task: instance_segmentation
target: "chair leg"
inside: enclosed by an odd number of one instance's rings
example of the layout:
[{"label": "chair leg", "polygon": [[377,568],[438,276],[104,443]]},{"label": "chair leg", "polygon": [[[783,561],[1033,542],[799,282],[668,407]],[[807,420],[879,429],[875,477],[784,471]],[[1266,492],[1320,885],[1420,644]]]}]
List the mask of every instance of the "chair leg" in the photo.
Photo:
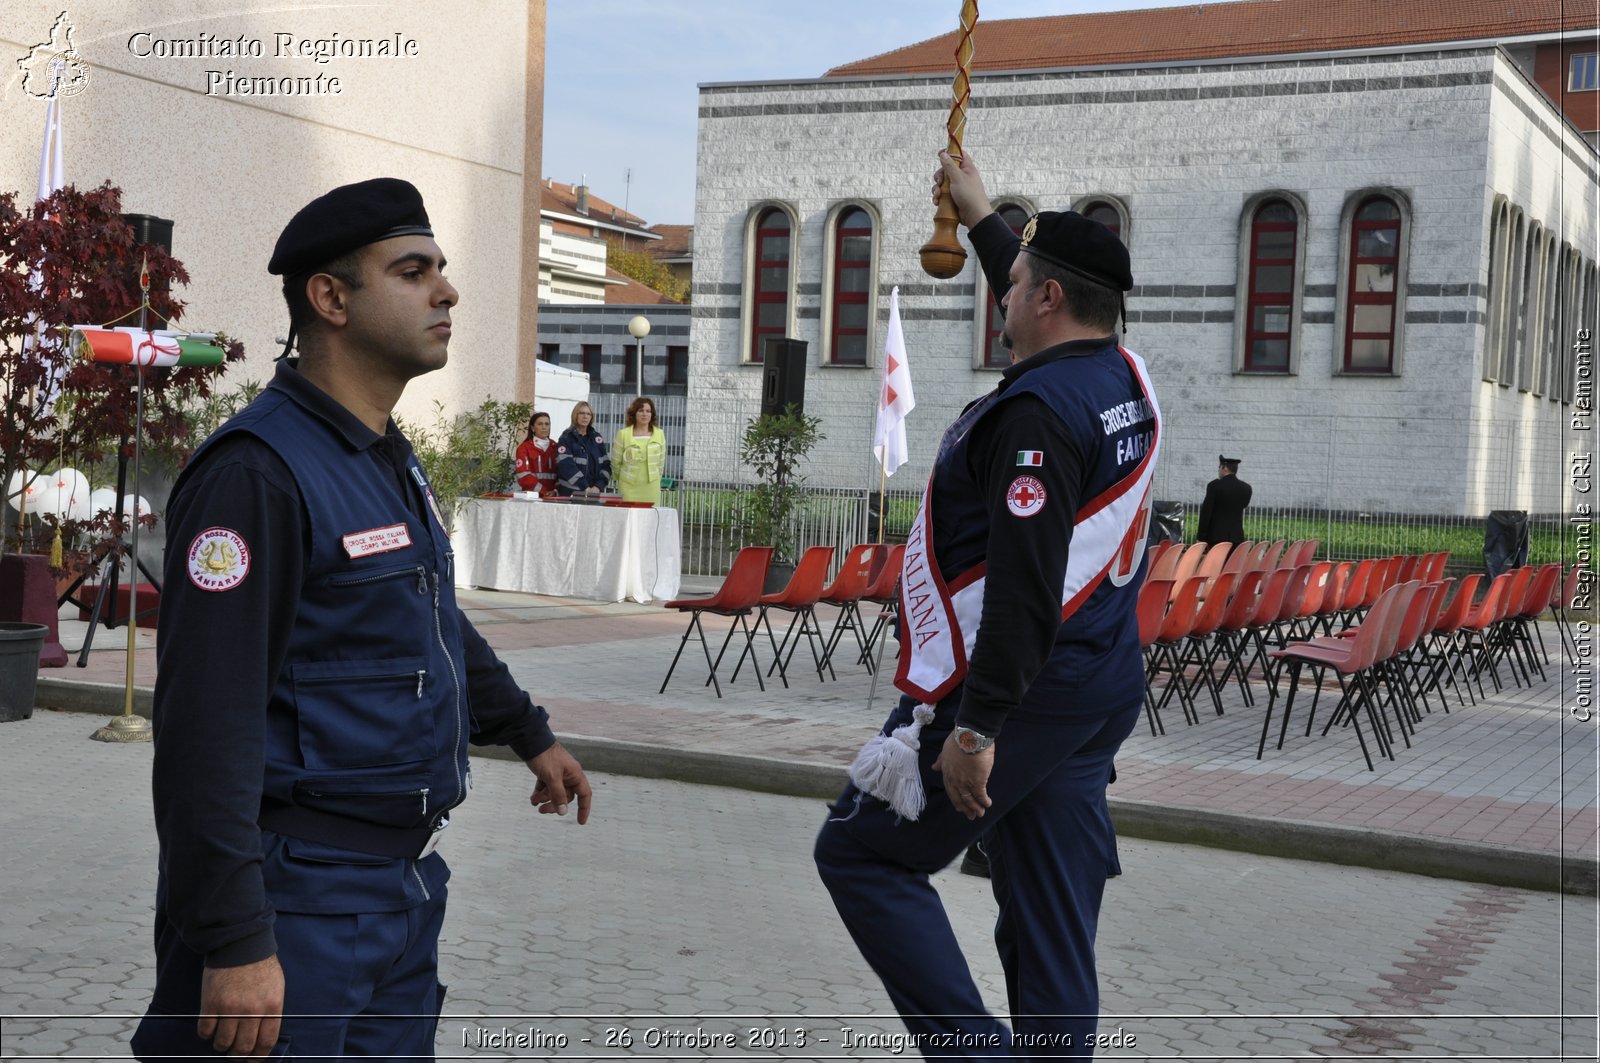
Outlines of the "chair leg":
[{"label": "chair leg", "polygon": [[[758,683],[758,690],[765,691],[764,682],[754,646],[755,633],[748,624],[748,613],[740,613],[737,619],[737,625],[743,630],[745,637],[745,645],[736,664],[734,678],[736,678],[739,668],[747,654],[751,660],[752,668]],[[787,688],[786,677],[784,683]]]},{"label": "chair leg", "polygon": [[[825,663],[818,648],[818,643],[824,640],[813,607],[807,607],[800,612],[801,620],[801,629],[788,651],[790,659],[799,643],[801,634],[806,638],[820,682],[824,680],[823,669]],[[828,670],[832,675],[831,663]]]},{"label": "chair leg", "polygon": [[779,672],[785,687],[788,687],[786,674],[787,662],[784,651],[789,645],[790,638],[801,613],[797,610],[791,613],[791,618],[781,643],[775,639],[770,622],[769,606],[762,606],[757,625],[758,630],[765,621],[769,640],[774,651],[774,662],[765,672],[769,678],[775,669]]},{"label": "chair leg", "polygon": [[[1290,662],[1290,677],[1289,690],[1284,711],[1286,721],[1291,710],[1302,662],[1296,658]],[[1269,697],[1269,701],[1264,714],[1262,731],[1258,746],[1257,759],[1261,760],[1264,755],[1265,743],[1269,734],[1275,697]]]},{"label": "chair leg", "polygon": [[709,681],[715,688],[717,696],[721,697],[720,685],[716,680],[715,667],[710,656],[700,619],[700,612],[697,610],[691,613],[691,621],[685,632],[666,676],[657,694],[664,693],[677,664],[691,631],[697,632],[699,641],[705,654],[710,673]]},{"label": "chair leg", "polygon": [[[708,684],[716,681],[716,673],[734,634],[738,627],[739,618],[735,617],[732,623],[716,658],[711,667],[711,674],[708,678]],[[737,678],[737,667],[734,676],[730,678],[730,683]]]}]

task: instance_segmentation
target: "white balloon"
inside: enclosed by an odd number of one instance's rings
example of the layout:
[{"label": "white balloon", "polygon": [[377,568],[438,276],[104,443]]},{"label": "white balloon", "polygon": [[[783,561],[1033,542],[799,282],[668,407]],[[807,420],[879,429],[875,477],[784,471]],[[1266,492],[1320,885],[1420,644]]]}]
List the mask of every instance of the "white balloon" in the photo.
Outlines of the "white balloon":
[{"label": "white balloon", "polygon": [[48,474],[47,490],[53,490],[54,495],[41,502],[41,510],[63,519],[81,519],[92,514],[86,513],[90,490],[87,478],[77,470],[67,466],[54,473]]},{"label": "white balloon", "polygon": [[6,501],[12,509],[19,509],[19,497],[26,494],[25,502],[28,513],[37,512],[38,491],[44,486],[44,479],[23,466],[12,474],[6,489]]},{"label": "white balloon", "polygon": [[135,518],[130,505],[130,499],[136,504],[139,517],[150,515],[152,511],[149,502],[142,496],[130,496],[124,495],[122,499],[121,513],[124,520],[130,522]]},{"label": "white balloon", "polygon": [[28,512],[35,515],[49,514],[58,515],[58,503],[60,492],[53,475],[41,474],[28,498]]},{"label": "white balloon", "polygon": [[92,518],[98,515],[102,510],[113,511],[117,510],[116,501],[116,491],[112,488],[106,487],[93,490],[88,496],[86,518]]}]

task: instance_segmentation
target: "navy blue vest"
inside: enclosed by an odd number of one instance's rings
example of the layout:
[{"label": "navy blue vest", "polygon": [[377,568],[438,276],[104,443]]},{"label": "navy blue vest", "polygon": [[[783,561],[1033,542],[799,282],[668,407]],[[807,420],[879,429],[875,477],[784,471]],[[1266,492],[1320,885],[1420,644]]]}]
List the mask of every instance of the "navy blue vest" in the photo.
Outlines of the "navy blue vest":
[{"label": "navy blue vest", "polygon": [[230,433],[247,432],[269,445],[286,463],[297,483],[310,529],[310,554],[287,656],[269,700],[262,825],[282,833],[387,856],[414,854],[442,813],[465,800],[470,724],[464,661],[453,588],[453,556],[447,536],[436,520],[431,490],[414,456],[407,462],[413,507],[399,495],[392,473],[282,391],[269,389],[206,441],[200,453]]},{"label": "navy blue vest", "polygon": [[[969,467],[968,450],[972,430],[986,418],[1000,416],[1007,402],[1027,393],[1038,397],[1060,418],[1077,444],[1086,473],[1078,501],[1082,506],[1109,490],[1136,468],[1149,447],[1155,422],[1140,409],[1143,394],[1135,373],[1114,344],[1091,354],[1059,358],[1026,372],[1003,391],[989,394],[970,406],[947,432],[935,462],[932,536],[941,574],[947,585],[985,559],[989,533],[988,503]],[[1119,587],[1105,579],[1061,626],[1051,658],[1033,685],[1077,690],[1095,684],[1099,677],[1142,673],[1128,663],[1141,655],[1135,611],[1140,579]],[[1136,415],[1110,422],[1103,414],[1130,410]]]}]

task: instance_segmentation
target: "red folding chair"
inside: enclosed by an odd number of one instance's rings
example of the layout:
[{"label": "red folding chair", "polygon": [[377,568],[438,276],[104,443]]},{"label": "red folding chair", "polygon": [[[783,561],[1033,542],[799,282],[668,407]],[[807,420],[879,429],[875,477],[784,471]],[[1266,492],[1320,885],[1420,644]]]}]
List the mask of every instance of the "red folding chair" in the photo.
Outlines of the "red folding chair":
[{"label": "red folding chair", "polygon": [[[717,676],[717,669],[736,630],[743,629],[746,641],[739,658],[740,665],[747,653],[755,663],[754,634],[747,619],[758,605],[774,547],[744,547],[737,555],[722,585],[714,595],[704,598],[675,600],[664,603],[665,608],[691,613],[691,619],[658,694],[664,693],[690,634],[697,634],[705,654],[709,670],[707,684],[713,685],[718,697],[722,696]],[[715,660],[711,658],[700,618],[702,613],[733,617],[734,621]],[[764,691],[759,667],[755,667],[758,685]]]},{"label": "red folding chair", "polygon": [[[815,614],[815,607],[822,594],[834,550],[833,546],[812,546],[803,553],[786,587],[780,592],[759,598],[760,615],[757,620],[757,631],[764,625],[776,657],[766,674],[777,668],[786,689],[787,685],[786,669],[802,637],[808,639],[819,679],[823,679],[820,646],[826,644]],[[781,643],[775,638],[769,616],[771,610],[791,613],[791,618]]]},{"label": "red folding chair", "polygon": [[[1366,622],[1354,638],[1328,641],[1323,645],[1296,643],[1273,652],[1272,656],[1289,669],[1288,690],[1277,748],[1282,749],[1302,667],[1309,666],[1317,671],[1319,693],[1322,675],[1331,668],[1338,677],[1343,697],[1329,721],[1330,728],[1346,710],[1369,770],[1375,770],[1357,715],[1358,708],[1364,710],[1380,752],[1393,760],[1392,748],[1385,743],[1384,728],[1377,714],[1377,689],[1370,672],[1378,657],[1385,633],[1398,624],[1390,624],[1390,617],[1409,595],[1398,586],[1375,602]],[[1256,758],[1262,759],[1273,713],[1273,702],[1269,699]],[[1308,736],[1315,710],[1315,699],[1307,723]]]},{"label": "red folding chair", "polygon": [[1203,576],[1193,575],[1174,591],[1170,600],[1170,606],[1163,620],[1146,667],[1147,687],[1164,671],[1169,677],[1165,689],[1154,705],[1155,720],[1162,731],[1160,712],[1174,694],[1178,695],[1186,722],[1197,723],[1198,718],[1189,686],[1185,683],[1180,653],[1198,618],[1202,607],[1201,591],[1206,583]]},{"label": "red folding chair", "polygon": [[1563,646],[1574,661],[1578,659],[1580,652],[1569,614],[1578,596],[1584,566],[1575,564],[1564,579],[1559,581],[1548,604],[1558,631],[1562,638]]},{"label": "red folding chair", "polygon": [[865,628],[858,605],[871,586],[872,578],[887,553],[887,547],[874,544],[859,544],[850,549],[831,583],[824,591],[820,601],[839,608],[823,656],[823,665],[836,677],[831,665],[831,659],[846,630],[851,631],[858,648],[858,654],[865,654]]},{"label": "red folding chair", "polygon": [[871,672],[876,666],[871,656],[875,645],[896,615],[898,600],[898,586],[906,547],[902,544],[889,547],[885,561],[860,601],[877,605],[879,611],[868,633],[863,651],[863,661]]},{"label": "red folding chair", "polygon": [[1171,580],[1167,578],[1152,578],[1146,580],[1140,590],[1136,610],[1141,646],[1145,656],[1146,673],[1145,694],[1145,706],[1152,737],[1165,732],[1155,712],[1154,700],[1150,685],[1150,655],[1161,629],[1171,593]]}]

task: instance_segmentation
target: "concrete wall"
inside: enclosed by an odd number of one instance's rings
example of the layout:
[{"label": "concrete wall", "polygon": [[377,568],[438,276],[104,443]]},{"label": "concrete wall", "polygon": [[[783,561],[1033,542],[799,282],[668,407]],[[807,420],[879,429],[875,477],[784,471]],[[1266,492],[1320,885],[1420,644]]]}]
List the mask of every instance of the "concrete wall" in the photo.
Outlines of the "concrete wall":
[{"label": "concrete wall", "polygon": [[[1061,209],[1091,194],[1116,196],[1126,207],[1134,276],[1127,340],[1151,365],[1169,427],[1158,494],[1197,498],[1222,451],[1243,456],[1259,504],[1458,513],[1469,502],[1468,440],[1478,393],[1476,358],[1482,334],[1489,129],[1496,79],[1510,77],[1493,49],[1121,71],[1088,70],[977,78],[966,146],[983,169],[991,198],[1014,197],[1044,209]],[[976,368],[976,261],[951,281],[934,282],[920,272],[916,251],[931,233],[928,191],[948,101],[946,80],[901,78],[702,87],[690,402],[696,421],[688,477],[718,479],[734,474],[737,428],[757,409],[761,370],[739,358],[747,218],[762,202],[786,203],[800,219],[792,268],[798,287],[794,334],[812,344],[806,408],[824,417],[827,437],[812,470],[813,481],[864,486],[874,478],[870,442],[889,289],[897,284],[918,405],[908,424],[913,460],[892,486],[919,484],[942,430],[966,401],[994,386],[996,372]],[[1360,377],[1338,374],[1337,303],[1346,209],[1366,189],[1387,189],[1409,209],[1408,290],[1400,301],[1403,351],[1398,376]],[[1249,198],[1268,190],[1288,191],[1307,207],[1299,368],[1293,376],[1246,375],[1234,371],[1241,217]],[[843,200],[867,201],[882,217],[873,366],[865,370],[817,366],[825,218]]]},{"label": "concrete wall", "polygon": [[[145,0],[101,0],[71,7],[77,50],[90,67],[87,89],[63,102],[67,180],[86,187],[110,180],[123,188],[125,210],[174,219],[174,251],[192,275],[184,324],[224,330],[246,341],[249,362],[229,373],[229,381],[266,377],[287,324],[278,283],[264,268],[281,228],[298,208],[335,185],[385,175],[408,178],[422,190],[454,283],[462,293],[448,370],[414,382],[400,410],[409,417],[430,419],[435,398],[455,408],[513,394],[523,295],[521,229],[525,168],[525,87],[530,21],[542,34],[542,0],[382,0],[363,6],[286,7],[260,0],[223,5]],[[47,38],[63,5],[53,0],[6,0],[0,13],[0,185],[33,199],[46,104],[24,93],[14,62]],[[332,58],[327,62],[273,57],[282,32],[299,39],[414,39],[416,55],[405,58]],[[237,77],[337,77],[340,93],[290,96],[229,95],[208,73],[231,70]],[[195,41],[260,40],[263,57],[156,57],[154,41]]]}]

